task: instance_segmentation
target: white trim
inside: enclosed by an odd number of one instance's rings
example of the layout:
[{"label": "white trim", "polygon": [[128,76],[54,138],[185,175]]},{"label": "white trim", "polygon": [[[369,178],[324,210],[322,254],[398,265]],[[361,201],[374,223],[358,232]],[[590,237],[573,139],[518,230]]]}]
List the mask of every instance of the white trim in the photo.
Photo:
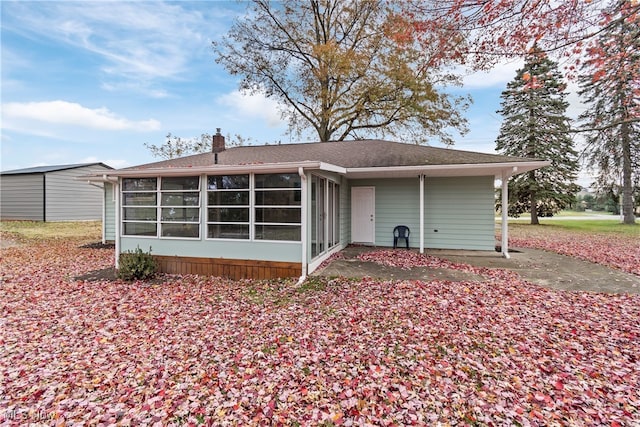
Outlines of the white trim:
[{"label": "white trim", "polygon": [[119,257],[121,245],[121,228],[123,225],[120,220],[121,216],[120,210],[121,208],[120,180],[121,179],[116,179],[118,180],[113,184],[117,195],[115,202],[114,228],[115,236],[115,268],[119,270]]},{"label": "white trim", "polygon": [[550,161],[524,161],[522,162],[484,163],[476,164],[459,164],[404,166],[380,167],[346,168],[346,174],[347,178],[399,177],[408,177],[423,174],[430,177],[445,176],[474,176],[493,175],[500,177],[504,169],[515,170],[520,173],[550,165]]},{"label": "white trim", "polygon": [[420,226],[419,228],[420,238],[419,249],[421,254],[425,253],[424,252],[424,186],[425,176],[420,174],[419,181],[420,194],[419,197],[420,202],[419,215]]},{"label": "white trim", "polygon": [[330,249],[317,257],[308,264],[308,274],[312,273],[327,259],[332,255],[346,248],[347,244],[339,244]]},{"label": "white trim", "polygon": [[501,204],[502,217],[501,230],[501,253],[504,258],[509,259],[510,257],[508,250],[508,183],[509,175],[505,170],[502,175],[502,199]]},{"label": "white trim", "polygon": [[106,196],[107,198],[106,190],[106,186],[107,185],[103,184],[102,189],[102,216],[102,244],[106,244]]},{"label": "white trim", "polygon": [[[351,196],[350,200],[351,206],[351,242],[358,244],[370,244],[375,245],[376,233],[376,207],[375,200],[376,186],[351,186]],[[353,237],[354,223],[356,219],[354,216],[354,210],[353,208],[354,204],[353,189],[370,189],[373,191],[372,194],[373,214],[371,220],[373,223],[373,235],[371,236],[372,240],[370,241],[355,241]]]},{"label": "white trim", "polygon": [[321,170],[341,174],[348,178],[401,177],[413,177],[421,174],[432,177],[437,176],[474,176],[493,175],[500,178],[505,170],[515,170],[512,174],[525,172],[550,165],[549,161],[535,161],[487,163],[452,164],[376,167],[347,168],[320,161],[313,161],[233,165],[217,165],[193,167],[176,167],[137,169],[125,169],[117,170],[98,176],[86,176],[82,177],[91,181],[102,181],[114,177],[152,177],[191,176],[201,174],[217,174],[264,173],[292,172],[301,167],[306,170]]},{"label": "white trim", "polygon": [[345,169],[337,166],[315,161],[305,161],[303,162],[292,162],[256,164],[228,165],[217,165],[198,167],[177,167],[137,169],[124,169],[113,171],[109,176],[130,177],[161,177],[184,176],[192,176],[201,174],[214,175],[251,173],[259,174],[266,173],[295,173],[300,166],[306,169],[319,169],[323,165],[330,169],[337,168],[344,173]]},{"label": "white trim", "polygon": [[308,273],[307,254],[307,250],[308,238],[307,234],[308,230],[308,221],[307,214],[308,210],[307,191],[308,180],[303,167],[299,167],[298,171],[301,181],[301,247],[301,275],[298,281],[298,284],[302,284],[306,278]]}]

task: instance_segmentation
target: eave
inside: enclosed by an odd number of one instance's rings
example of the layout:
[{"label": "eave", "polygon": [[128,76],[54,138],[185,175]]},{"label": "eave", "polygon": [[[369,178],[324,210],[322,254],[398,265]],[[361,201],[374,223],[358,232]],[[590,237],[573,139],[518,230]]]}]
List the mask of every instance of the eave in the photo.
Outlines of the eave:
[{"label": "eave", "polygon": [[194,167],[124,169],[111,171],[101,174],[83,176],[77,178],[97,182],[113,181],[118,178],[124,178],[166,176],[181,176],[215,174],[268,173],[282,173],[300,170],[318,170],[336,173],[351,179],[391,178],[408,178],[422,175],[430,177],[479,176],[493,175],[497,178],[519,174],[550,165],[550,161],[531,161],[496,163],[431,165],[376,167],[354,168],[346,168],[324,162],[314,161],[297,162],[226,165],[217,165]]},{"label": "eave", "polygon": [[429,177],[479,176],[487,176],[492,175],[499,179],[505,174],[510,176],[526,172],[550,165],[550,161],[524,161],[520,162],[490,163],[472,164],[429,165],[415,166],[378,167],[360,168],[349,168],[346,172],[346,177],[352,179],[387,178],[405,178],[414,177],[422,175]]}]

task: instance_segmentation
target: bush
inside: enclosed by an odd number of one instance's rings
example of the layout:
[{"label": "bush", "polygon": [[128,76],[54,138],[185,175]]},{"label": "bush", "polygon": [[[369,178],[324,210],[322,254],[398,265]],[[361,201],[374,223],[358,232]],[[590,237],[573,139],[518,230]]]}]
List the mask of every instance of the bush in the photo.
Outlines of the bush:
[{"label": "bush", "polygon": [[119,263],[118,278],[125,280],[144,280],[152,277],[156,274],[158,266],[156,261],[151,254],[151,246],[148,253],[142,251],[138,245],[135,251],[127,251],[119,255]]}]

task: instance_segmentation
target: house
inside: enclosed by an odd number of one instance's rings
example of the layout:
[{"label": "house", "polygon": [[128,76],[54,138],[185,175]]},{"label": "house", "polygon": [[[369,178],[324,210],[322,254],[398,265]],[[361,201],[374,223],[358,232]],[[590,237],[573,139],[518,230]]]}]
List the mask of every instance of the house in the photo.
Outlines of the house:
[{"label": "house", "polygon": [[84,163],[52,166],[44,166],[0,172],[0,220],[62,221],[101,220],[104,211],[103,202],[103,186],[78,180],[78,177],[89,174],[99,175],[114,169],[102,163]]},{"label": "house", "polygon": [[[394,226],[401,224],[411,228],[410,246],[422,251],[426,248],[495,250],[494,180],[502,179],[504,197],[509,176],[549,165],[547,161],[415,145],[381,140],[364,140],[235,147],[227,149],[220,131],[214,136],[212,152],[111,171],[93,178],[114,187],[118,195],[109,208],[114,210],[116,254],[140,248],[146,251],[151,248],[163,271],[168,273],[219,275],[237,279],[246,277],[261,278],[304,276],[314,270],[328,257],[351,243],[392,247]],[[507,221],[503,220],[503,255],[508,256],[506,241]]]}]

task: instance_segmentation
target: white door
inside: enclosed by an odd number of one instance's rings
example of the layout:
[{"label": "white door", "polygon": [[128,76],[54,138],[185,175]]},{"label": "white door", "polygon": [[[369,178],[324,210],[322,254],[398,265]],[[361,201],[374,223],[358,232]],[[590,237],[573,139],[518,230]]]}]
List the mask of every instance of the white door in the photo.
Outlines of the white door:
[{"label": "white door", "polygon": [[375,244],[375,187],[352,187],[351,192],[351,241],[355,243],[362,243]]}]

